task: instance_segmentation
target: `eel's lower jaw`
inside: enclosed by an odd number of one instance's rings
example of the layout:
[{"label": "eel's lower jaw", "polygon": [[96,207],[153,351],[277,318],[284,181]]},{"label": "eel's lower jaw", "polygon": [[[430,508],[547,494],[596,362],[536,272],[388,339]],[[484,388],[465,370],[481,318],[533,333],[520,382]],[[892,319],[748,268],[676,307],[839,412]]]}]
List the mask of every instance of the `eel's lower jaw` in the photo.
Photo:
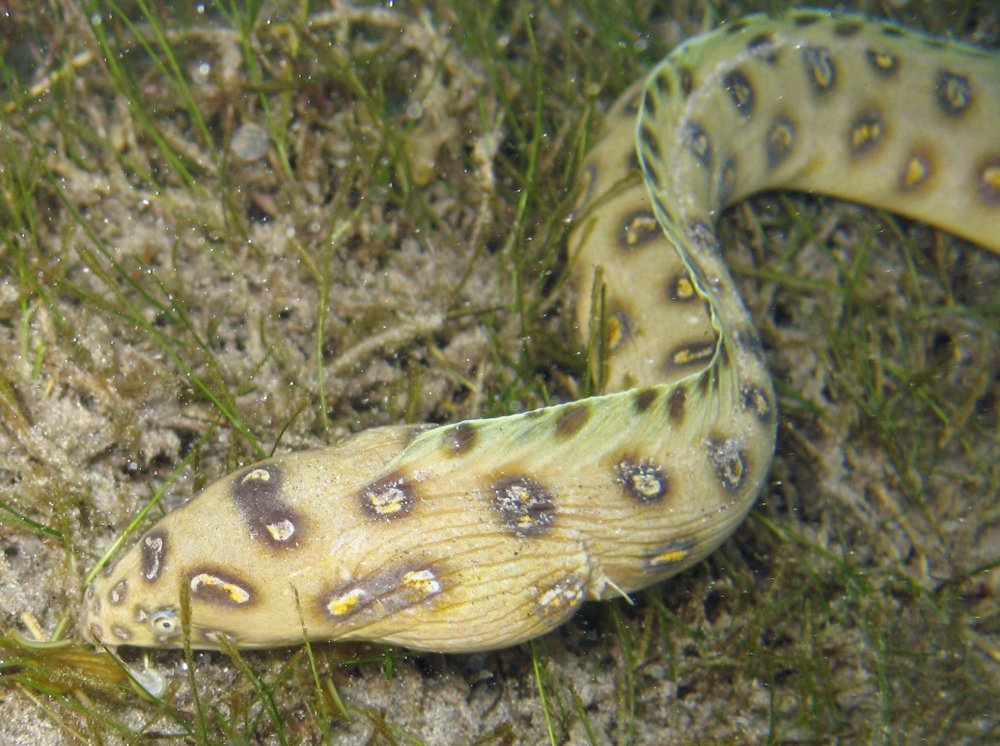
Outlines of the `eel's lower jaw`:
[{"label": "eel's lower jaw", "polygon": [[91,645],[100,646],[100,640],[102,636],[102,631],[99,625],[91,621],[91,612],[94,604],[94,600],[96,592],[93,584],[90,584],[85,590],[77,621],[77,628],[84,642]]}]

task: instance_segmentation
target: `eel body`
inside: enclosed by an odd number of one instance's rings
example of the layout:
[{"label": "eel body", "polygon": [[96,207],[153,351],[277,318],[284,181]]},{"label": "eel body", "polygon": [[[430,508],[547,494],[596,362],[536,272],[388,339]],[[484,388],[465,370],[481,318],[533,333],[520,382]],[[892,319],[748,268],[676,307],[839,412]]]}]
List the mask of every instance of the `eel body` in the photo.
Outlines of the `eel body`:
[{"label": "eel body", "polygon": [[[110,646],[217,648],[223,639],[239,647],[270,647],[312,640],[364,639],[435,651],[477,651],[513,645],[549,631],[570,617],[583,601],[624,595],[684,570],[711,552],[741,523],[763,486],[772,457],[776,426],[775,396],[758,335],[719,252],[714,223],[723,207],[759,190],[783,188],[831,194],[918,218],[1000,252],[1000,57],[996,53],[911,32],[887,22],[818,11],[795,11],[777,19],[754,15],[691,40],[674,51],[610,110],[603,135],[585,164],[580,208],[570,246],[582,330],[601,318],[607,394],[511,416],[438,426],[392,426],[365,431],[325,449],[279,456],[225,477],[161,520],[87,589],[79,625],[85,640]],[[180,606],[190,599],[190,627],[182,631]]]}]

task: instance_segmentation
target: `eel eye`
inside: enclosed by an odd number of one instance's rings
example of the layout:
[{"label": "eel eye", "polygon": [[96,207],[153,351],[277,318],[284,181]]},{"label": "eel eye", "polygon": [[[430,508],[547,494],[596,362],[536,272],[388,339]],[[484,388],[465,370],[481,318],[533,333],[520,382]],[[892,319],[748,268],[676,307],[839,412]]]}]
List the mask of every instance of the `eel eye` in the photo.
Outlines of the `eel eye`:
[{"label": "eel eye", "polygon": [[179,635],[181,629],[180,621],[177,612],[171,608],[167,607],[156,610],[150,614],[149,623],[155,635],[161,640]]}]

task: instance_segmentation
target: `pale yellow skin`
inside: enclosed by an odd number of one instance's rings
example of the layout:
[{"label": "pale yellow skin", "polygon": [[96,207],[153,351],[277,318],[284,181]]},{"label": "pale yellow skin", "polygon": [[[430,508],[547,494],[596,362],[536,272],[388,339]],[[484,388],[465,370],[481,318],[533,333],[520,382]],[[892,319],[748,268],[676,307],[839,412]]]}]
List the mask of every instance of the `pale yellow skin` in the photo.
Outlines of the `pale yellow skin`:
[{"label": "pale yellow skin", "polygon": [[182,588],[190,597],[192,648],[216,648],[222,635],[239,647],[269,647],[316,639],[365,639],[436,651],[477,651],[512,645],[547,632],[566,620],[584,600],[614,597],[657,582],[699,561],[726,539],[752,506],[768,472],[775,440],[775,396],[753,325],[715,245],[714,223],[723,206],[762,189],[789,188],[836,195],[914,216],[1000,252],[1000,65],[997,54],[904,31],[880,21],[801,10],[776,20],[755,16],[689,41],[655,68],[644,91],[635,86],[609,111],[604,135],[585,164],[583,194],[570,247],[581,330],[603,319],[608,368],[596,372],[614,393],[514,416],[449,425],[388,427],[363,432],[329,448],[277,457],[222,479],[161,521],[88,589],[79,625],[86,640],[117,646],[180,647]]}]

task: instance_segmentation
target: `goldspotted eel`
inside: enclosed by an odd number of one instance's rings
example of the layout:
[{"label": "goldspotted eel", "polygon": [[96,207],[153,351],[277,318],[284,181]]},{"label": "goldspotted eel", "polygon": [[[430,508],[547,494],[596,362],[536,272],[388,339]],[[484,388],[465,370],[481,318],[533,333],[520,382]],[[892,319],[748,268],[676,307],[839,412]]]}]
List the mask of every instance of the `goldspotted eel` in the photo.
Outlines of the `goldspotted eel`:
[{"label": "goldspotted eel", "polygon": [[329,448],[275,457],[225,477],[156,524],[87,590],[79,626],[86,640],[109,646],[181,647],[181,593],[190,597],[190,646],[215,648],[223,638],[240,647],[280,646],[308,639],[364,639],[435,651],[477,651],[513,645],[551,630],[571,616],[584,600],[621,596],[677,573],[711,553],[746,516],[768,473],[775,440],[775,397],[757,333],[719,252],[714,225],[722,207],[761,189],[785,188],[836,195],[919,218],[1000,252],[1000,55],[907,31],[891,23],[817,11],[796,11],[777,19],[752,16],[686,42],[656,67],[643,85],[627,92],[608,114],[605,134],[585,164],[582,202],[570,249],[579,294],[579,327],[588,328],[595,271],[602,277],[609,394],[511,416],[439,426],[394,426],[365,431]]}]

